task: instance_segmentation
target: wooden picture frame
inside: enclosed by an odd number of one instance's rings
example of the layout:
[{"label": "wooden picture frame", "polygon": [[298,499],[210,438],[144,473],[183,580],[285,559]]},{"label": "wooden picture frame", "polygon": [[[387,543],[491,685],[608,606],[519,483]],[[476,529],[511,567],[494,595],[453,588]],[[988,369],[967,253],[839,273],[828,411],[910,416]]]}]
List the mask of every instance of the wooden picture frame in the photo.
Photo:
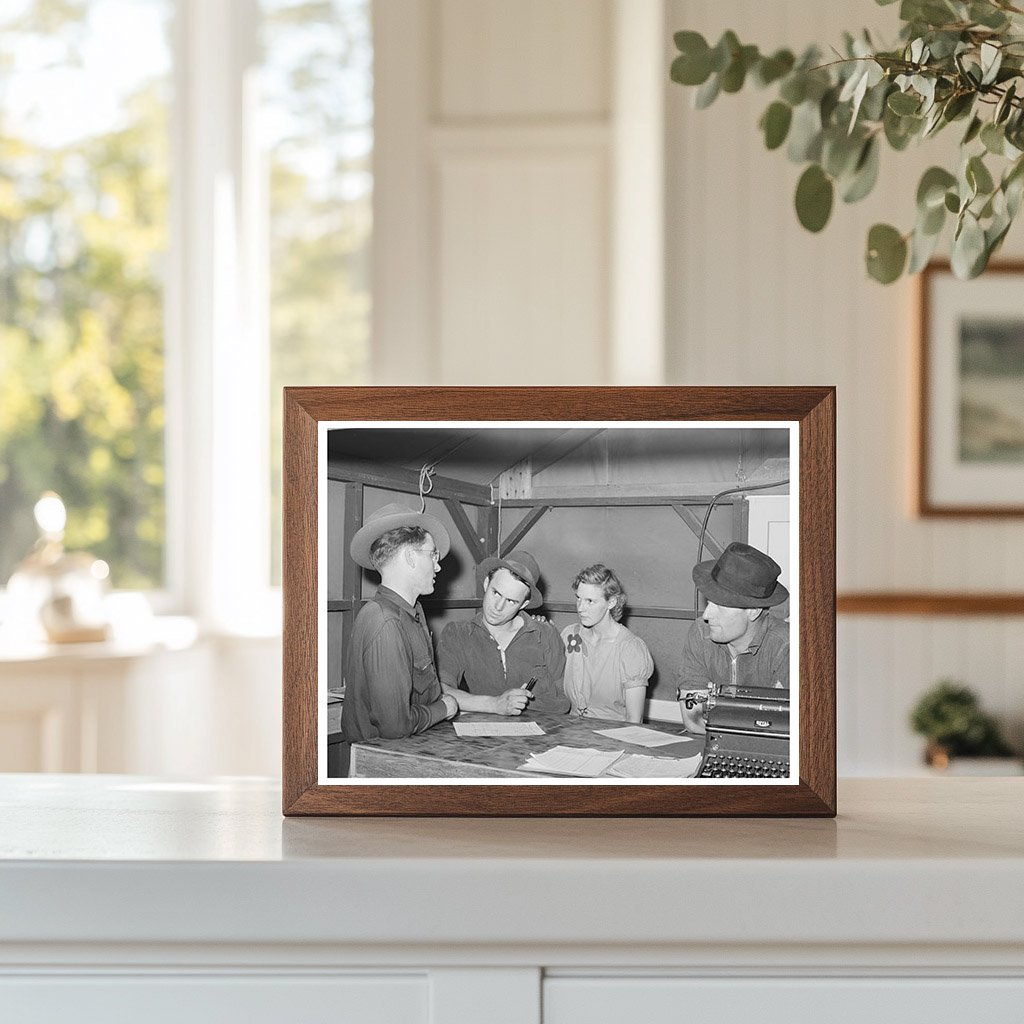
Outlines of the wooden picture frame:
[{"label": "wooden picture frame", "polygon": [[[283,597],[284,601],[283,722],[283,810],[286,815],[499,816],[834,816],[836,812],[835,633],[835,389],[830,387],[471,388],[327,387],[284,389]],[[328,718],[321,679],[329,669],[326,588],[332,573],[347,599],[331,604],[335,611],[353,612],[359,600],[359,571],[346,555],[342,568],[326,562],[328,527],[348,539],[358,524],[363,491],[327,524],[328,437],[364,441],[378,427],[410,432],[435,426],[488,431],[511,424],[519,433],[554,428],[587,436],[605,428],[620,438],[628,428],[650,432],[715,430],[760,431],[771,437],[788,430],[794,479],[789,488],[792,525],[786,535],[797,553],[790,580],[795,618],[792,749],[795,771],[788,779],[591,780],[458,778],[398,779],[337,778],[325,775]],[[359,476],[359,487],[400,486],[416,506],[415,473],[396,486],[393,473],[382,479],[372,472],[373,460],[348,459],[364,467],[338,477],[347,481]],[[478,517],[476,542],[483,553],[494,538]],[[643,614],[695,619],[698,613],[649,608]],[[458,532],[472,534],[471,520],[452,508]],[[674,523],[692,526],[693,512],[678,506]],[[669,582],[681,592],[694,586],[687,574]],[[609,503],[600,486],[591,504]],[[746,492],[756,489],[737,468]],[[658,497],[646,503],[671,504],[676,499]]]},{"label": "wooden picture frame", "polygon": [[954,276],[948,262],[936,261],[925,268],[918,281],[918,334],[916,352],[917,403],[913,508],[918,517],[987,518],[1024,516],[1024,383],[1024,309],[1019,298],[1024,281],[1024,262],[991,263],[981,277],[963,282]]}]

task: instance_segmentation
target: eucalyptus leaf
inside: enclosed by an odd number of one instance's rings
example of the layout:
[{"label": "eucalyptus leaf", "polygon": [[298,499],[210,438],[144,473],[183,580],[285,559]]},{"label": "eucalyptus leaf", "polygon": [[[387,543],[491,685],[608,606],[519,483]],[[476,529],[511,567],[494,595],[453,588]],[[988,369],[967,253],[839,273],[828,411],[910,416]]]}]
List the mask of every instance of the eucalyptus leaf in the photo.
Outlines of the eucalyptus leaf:
[{"label": "eucalyptus leaf", "polygon": [[726,30],[721,37],[711,53],[711,65],[712,71],[721,74],[732,64],[734,57],[742,47],[738,38],[733,30]]},{"label": "eucalyptus leaf", "polygon": [[999,30],[1005,27],[1008,22],[1007,16],[989,3],[979,2],[970,3],[968,16],[972,22],[994,30]]},{"label": "eucalyptus leaf", "polygon": [[922,230],[919,226],[914,232],[911,238],[909,261],[906,271],[911,274],[917,273],[923,269],[931,259],[937,247],[941,232],[928,233]]},{"label": "eucalyptus leaf", "polygon": [[917,206],[920,211],[926,212],[944,203],[947,190],[955,184],[957,180],[955,176],[943,168],[936,166],[932,166],[925,171],[919,183],[916,196]]},{"label": "eucalyptus leaf", "polygon": [[671,63],[670,78],[681,85],[699,85],[706,81],[711,73],[711,52],[703,36],[695,32],[678,32],[675,36],[676,45],[681,52]]},{"label": "eucalyptus leaf", "polygon": [[920,98],[912,94],[898,91],[894,91],[889,96],[887,102],[888,108],[895,114],[900,116],[911,115],[915,114],[919,110],[921,103]]},{"label": "eucalyptus leaf", "polygon": [[824,228],[830,217],[833,203],[834,191],[832,181],[817,164],[811,164],[804,172],[798,182],[795,197],[795,205],[798,218],[804,228],[812,232],[818,232]]},{"label": "eucalyptus leaf", "polygon": [[968,161],[966,172],[967,181],[971,183],[977,194],[989,194],[994,190],[994,184],[991,175],[980,156],[973,156]]},{"label": "eucalyptus leaf", "polygon": [[762,57],[753,70],[753,78],[760,86],[765,87],[786,76],[792,69],[795,63],[795,57],[791,51],[784,49],[780,49],[770,56]]},{"label": "eucalyptus leaf", "polygon": [[965,211],[962,215],[953,243],[951,253],[951,266],[954,273],[959,279],[968,279],[976,276],[975,267],[984,260],[986,251],[985,234],[979,222],[969,211]]},{"label": "eucalyptus leaf", "polygon": [[837,179],[854,170],[862,151],[865,141],[863,134],[859,137],[851,137],[837,128],[832,128],[822,133],[821,164],[827,174]]},{"label": "eucalyptus leaf", "polygon": [[891,82],[883,78],[868,89],[861,106],[860,115],[861,121],[877,122],[881,120],[885,111],[887,98],[893,91],[893,86]]},{"label": "eucalyptus leaf", "polygon": [[883,117],[883,126],[885,137],[891,148],[897,151],[901,151],[906,148],[910,141],[916,134],[923,123],[923,118],[900,117],[887,109]]},{"label": "eucalyptus leaf", "polygon": [[791,107],[780,101],[775,101],[766,109],[759,123],[764,133],[765,145],[768,150],[774,150],[783,144],[789,131],[793,112]]},{"label": "eucalyptus leaf", "polygon": [[980,138],[987,151],[994,155],[1003,155],[1005,144],[1005,132],[1001,125],[990,122],[981,127]]},{"label": "eucalyptus leaf", "polygon": [[797,71],[792,73],[782,82],[779,93],[780,98],[795,108],[803,103],[807,96],[807,77],[805,72]]},{"label": "eucalyptus leaf", "polygon": [[847,203],[854,203],[866,197],[874,187],[877,181],[880,163],[878,138],[873,136],[864,145],[859,159],[852,176],[842,191],[842,200]]},{"label": "eucalyptus leaf", "polygon": [[986,86],[994,84],[1002,62],[1002,50],[989,41],[985,41],[980,48],[980,59],[982,74],[981,86]]},{"label": "eucalyptus leaf", "polygon": [[797,163],[816,160],[820,157],[822,148],[822,127],[818,103],[806,101],[794,110],[788,138],[787,155],[792,162]]},{"label": "eucalyptus leaf", "polygon": [[756,47],[744,46],[734,55],[732,62],[721,74],[721,87],[723,92],[730,93],[738,92],[743,87],[747,73],[759,58],[759,53]]},{"label": "eucalyptus leaf", "polygon": [[944,201],[944,205],[948,212],[955,214],[959,213],[961,206],[961,202],[957,192],[947,192]]},{"label": "eucalyptus leaf", "polygon": [[966,116],[972,110],[976,96],[972,93],[953,93],[945,103],[943,109],[943,116],[946,122],[950,122]]},{"label": "eucalyptus leaf", "polygon": [[984,123],[975,115],[971,121],[965,133],[961,142],[961,146],[966,146],[978,136]]},{"label": "eucalyptus leaf", "polygon": [[705,109],[711,105],[720,93],[721,88],[719,75],[716,73],[711,75],[703,85],[698,88],[694,98],[694,104],[697,109]]},{"label": "eucalyptus leaf", "polygon": [[1012,110],[1012,104],[1016,94],[1016,83],[1011,83],[1006,89],[996,108],[993,119],[996,124],[1000,124],[1007,120]]},{"label": "eucalyptus leaf", "polygon": [[883,284],[888,284],[898,279],[903,272],[907,259],[907,246],[906,241],[897,229],[887,224],[876,224],[869,231],[867,241],[866,265],[869,275],[875,280]]},{"label": "eucalyptus leaf", "polygon": [[947,209],[944,202],[925,211],[919,210],[917,227],[916,229],[927,235],[939,235],[944,227]]}]

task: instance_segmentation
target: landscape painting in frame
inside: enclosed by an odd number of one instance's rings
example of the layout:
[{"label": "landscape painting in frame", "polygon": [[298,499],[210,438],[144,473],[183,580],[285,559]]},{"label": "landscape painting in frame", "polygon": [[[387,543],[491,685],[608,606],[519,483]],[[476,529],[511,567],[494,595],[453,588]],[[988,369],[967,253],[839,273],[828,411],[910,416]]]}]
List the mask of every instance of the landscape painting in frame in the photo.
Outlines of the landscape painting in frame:
[{"label": "landscape painting in frame", "polygon": [[921,515],[992,516],[1024,514],[1024,306],[1019,298],[1024,284],[1024,268],[1011,263],[990,266],[980,278],[960,282],[945,264],[934,264],[922,274],[921,290],[918,477],[918,510]]}]

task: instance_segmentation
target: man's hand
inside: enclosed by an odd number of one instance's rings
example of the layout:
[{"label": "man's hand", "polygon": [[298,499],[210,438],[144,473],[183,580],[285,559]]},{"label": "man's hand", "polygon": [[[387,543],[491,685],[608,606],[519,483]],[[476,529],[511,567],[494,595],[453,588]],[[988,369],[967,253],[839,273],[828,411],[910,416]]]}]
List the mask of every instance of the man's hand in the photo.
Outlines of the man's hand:
[{"label": "man's hand", "polygon": [[516,716],[521,714],[532,698],[532,694],[524,688],[515,688],[506,691],[502,694],[493,698],[493,713],[508,716]]},{"label": "man's hand", "polygon": [[446,720],[454,718],[459,713],[459,705],[456,699],[450,693],[444,692],[442,698],[447,711]]}]

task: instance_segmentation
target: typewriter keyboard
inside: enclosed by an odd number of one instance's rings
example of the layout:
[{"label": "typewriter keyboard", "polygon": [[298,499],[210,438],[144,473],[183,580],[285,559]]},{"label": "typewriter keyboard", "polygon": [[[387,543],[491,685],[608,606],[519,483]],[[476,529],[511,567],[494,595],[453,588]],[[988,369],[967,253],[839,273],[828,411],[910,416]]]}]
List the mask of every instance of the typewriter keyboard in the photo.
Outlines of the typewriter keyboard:
[{"label": "typewriter keyboard", "polygon": [[785,778],[789,776],[790,768],[789,761],[735,753],[712,753],[705,758],[699,773],[699,777],[746,778]]}]

